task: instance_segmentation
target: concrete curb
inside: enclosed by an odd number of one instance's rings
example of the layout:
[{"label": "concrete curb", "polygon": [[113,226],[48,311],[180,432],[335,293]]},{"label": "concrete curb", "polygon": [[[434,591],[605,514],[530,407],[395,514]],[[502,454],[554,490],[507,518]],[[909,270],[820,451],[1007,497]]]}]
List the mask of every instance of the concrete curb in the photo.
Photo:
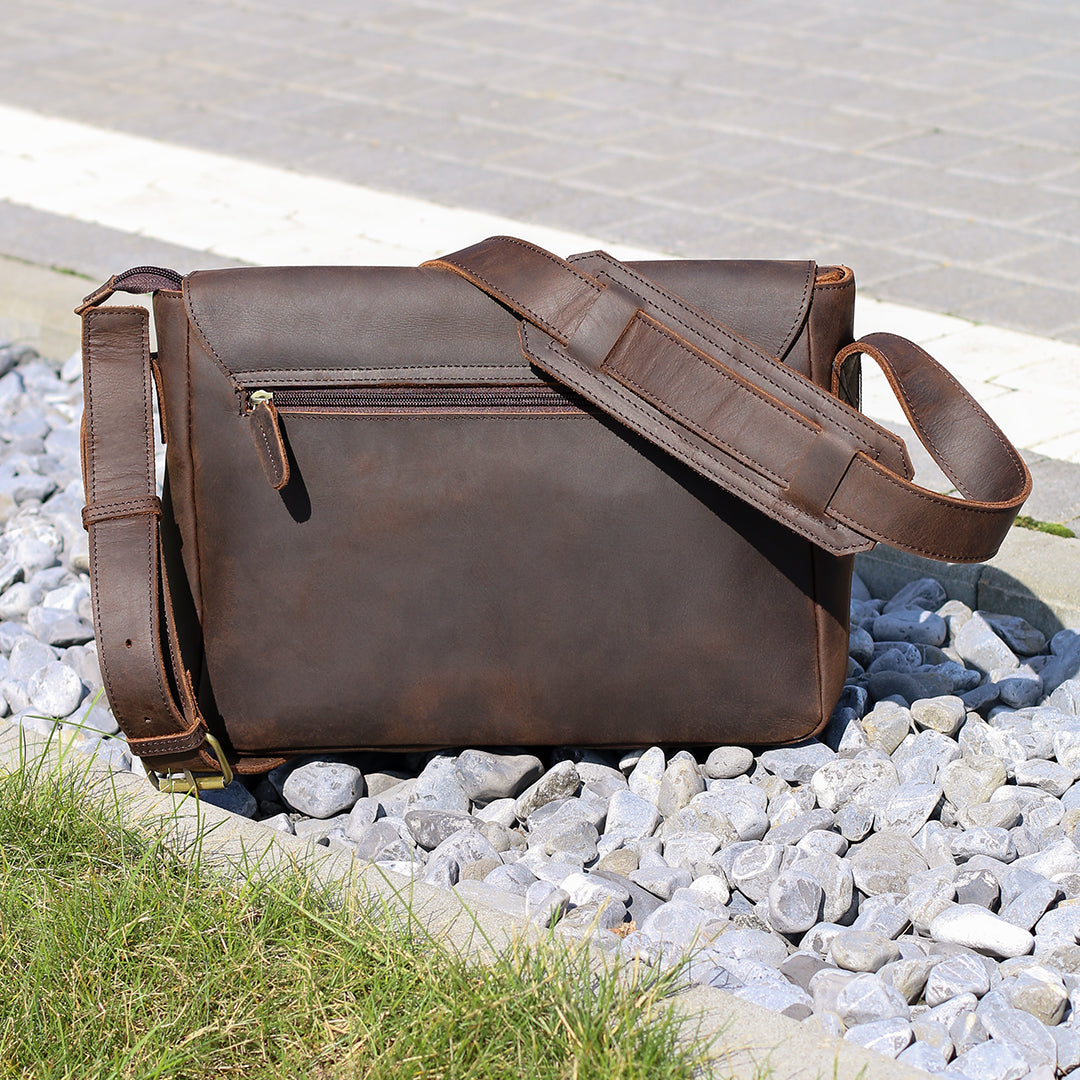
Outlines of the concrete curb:
[{"label": "concrete curb", "polygon": [[[88,800],[119,807],[124,822],[138,831],[165,837],[167,845],[183,859],[197,852],[202,861],[223,873],[262,876],[293,868],[319,884],[354,891],[377,899],[392,914],[411,917],[419,926],[457,951],[483,961],[515,941],[544,942],[544,933],[483,903],[464,904],[455,894],[358,862],[347,852],[326,849],[184,796],[155,792],[144,780],[129,773],[116,772],[76,753],[58,754],[56,743],[4,721],[0,721],[0,773],[59,766],[79,776]],[[717,1078],[754,1078],[766,1075],[774,1080],[925,1080],[927,1074],[711,987],[693,987],[677,996],[674,1004],[683,1018],[683,1039],[711,1042],[711,1075]],[[596,949],[596,963],[604,963],[603,953]]]},{"label": "concrete curb", "polygon": [[933,576],[943,584],[950,599],[960,600],[975,609],[1022,616],[1049,636],[1064,628],[1080,628],[1080,539],[1068,539],[1014,526],[995,558],[984,564],[939,563],[882,545],[856,557],[855,569],[874,596],[887,597],[909,581]]}]

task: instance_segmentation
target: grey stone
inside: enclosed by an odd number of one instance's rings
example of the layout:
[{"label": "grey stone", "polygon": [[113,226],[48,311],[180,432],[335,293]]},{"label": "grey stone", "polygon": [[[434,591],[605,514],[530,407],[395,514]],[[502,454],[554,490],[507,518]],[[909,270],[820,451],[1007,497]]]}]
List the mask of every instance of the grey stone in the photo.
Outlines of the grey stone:
[{"label": "grey stone", "polygon": [[692,871],[699,866],[710,865],[709,861],[720,845],[719,838],[712,833],[700,832],[671,833],[664,841],[663,855],[666,862],[671,866],[678,866]]},{"label": "grey stone", "polygon": [[1033,1016],[1043,1024],[1051,1027],[1060,1024],[1069,1001],[1069,995],[1063,983],[1058,979],[1049,979],[1026,973],[1021,974],[1003,983],[1000,989],[1004,992],[1012,1006]]},{"label": "grey stone", "polygon": [[1017,654],[1023,656],[1031,656],[1044,652],[1047,647],[1047,640],[1041,632],[1024,619],[1014,615],[989,613],[980,611],[982,617],[996,634]]},{"label": "grey stone", "polygon": [[1005,994],[998,990],[991,990],[979,1003],[977,1011],[980,1019],[989,1035],[998,1042],[1008,1044],[1022,1053],[1029,1066],[1049,1066],[1052,1070],[1056,1063],[1056,1043],[1046,1026],[1029,1014],[1011,1006]]},{"label": "grey stone", "polygon": [[897,1017],[889,1019],[872,1021],[849,1027],[843,1038],[890,1058],[896,1059],[913,1042],[913,1033],[910,1023],[902,1018]]},{"label": "grey stone", "polygon": [[295,835],[295,829],[292,820],[287,813],[282,812],[267,818],[261,819],[260,824],[275,831],[282,832],[291,835]]},{"label": "grey stone", "polygon": [[749,771],[753,767],[754,759],[753,752],[744,747],[734,746],[725,746],[714,749],[709,755],[702,769],[703,776],[710,779],[731,779],[739,776]]},{"label": "grey stone", "polygon": [[953,641],[953,648],[964,662],[985,673],[1000,669],[1013,669],[1019,666],[1019,659],[1003,640],[995,634],[993,628],[977,611],[957,632]]},{"label": "grey stone", "polygon": [[1080,679],[1072,678],[1060,684],[1049,696],[1047,700],[1048,705],[1064,713],[1076,716],[1080,715]]},{"label": "grey stone", "polygon": [[904,892],[908,877],[927,868],[927,862],[912,840],[898,832],[881,832],[870,835],[848,859],[856,886],[865,894],[869,896],[887,892]]},{"label": "grey stone", "polygon": [[705,791],[705,783],[697,763],[693,756],[684,751],[679,751],[668,763],[662,778],[657,803],[660,813],[666,818],[673,816],[689,804],[693,797]]},{"label": "grey stone", "polygon": [[999,902],[1000,892],[998,883],[994,875],[984,869],[960,871],[954,882],[957,903],[962,904],[973,904],[993,910]]},{"label": "grey stone", "polygon": [[767,750],[761,753],[758,759],[762,767],[790,783],[807,783],[820,767],[836,758],[836,753],[823,743],[813,739],[798,745]]},{"label": "grey stone", "polygon": [[[462,865],[488,858],[498,859],[498,853],[493,844],[478,830],[467,828],[458,831],[440,843],[430,854],[428,860],[428,867],[434,876],[441,872],[440,867],[446,871],[447,876],[454,877],[452,884],[456,883]],[[376,822],[374,828],[382,823]]]},{"label": "grey stone", "polygon": [[811,980],[817,973],[830,967],[824,959],[810,952],[800,950],[788,956],[781,964],[779,970],[792,984],[809,993]]},{"label": "grey stone", "polygon": [[833,938],[844,928],[837,923],[823,922],[812,928],[804,935],[799,944],[800,950],[812,953],[823,959],[828,956],[828,951]]},{"label": "grey stone", "polygon": [[963,1012],[955,1019],[949,1030],[950,1037],[954,1045],[955,1052],[959,1057],[975,1046],[985,1043],[989,1037],[978,1015],[972,1012]]},{"label": "grey stone", "polygon": [[606,836],[617,836],[622,841],[636,840],[652,835],[661,819],[660,811],[654,802],[626,790],[613,794],[609,802],[604,832]]},{"label": "grey stone", "polygon": [[731,886],[737,889],[750,900],[755,903],[764,899],[768,894],[769,887],[779,874],[784,856],[782,848],[769,844],[756,844],[752,847],[739,852],[727,871],[727,878]]},{"label": "grey stone", "polygon": [[959,811],[971,805],[988,801],[995,790],[1006,782],[1006,768],[998,758],[985,755],[975,755],[950,762],[940,770],[939,779],[945,795]]},{"label": "grey stone", "polygon": [[1044,760],[1027,760],[1016,763],[1014,771],[1016,785],[1035,787],[1059,799],[1072,785],[1075,779],[1073,770],[1055,762]]},{"label": "grey stone", "polygon": [[1075,1028],[1060,1025],[1050,1029],[1056,1045],[1058,1069],[1063,1076],[1080,1067],[1080,1031]]},{"label": "grey stone", "polygon": [[897,902],[903,898],[899,894],[891,893],[885,893],[865,898],[859,906],[858,914],[852,924],[853,929],[874,933],[889,939],[895,939],[911,927],[910,918]]},{"label": "grey stone", "polygon": [[937,880],[923,885],[913,890],[900,902],[900,906],[909,916],[915,929],[921,933],[926,934],[935,919],[943,912],[954,906],[955,889],[951,880]]},{"label": "grey stone", "polygon": [[849,842],[840,833],[829,830],[817,829],[809,832],[798,841],[795,846],[797,850],[810,856],[823,855],[834,855],[841,856],[845,855],[849,848]]},{"label": "grey stone", "polygon": [[474,749],[466,749],[455,759],[454,766],[461,789],[469,800],[480,807],[498,800],[517,797],[527,787],[539,778],[543,772],[543,765],[539,758],[528,754],[514,755],[496,754]]},{"label": "grey stone", "polygon": [[673,900],[659,907],[647,916],[640,928],[644,934],[658,942],[667,942],[684,949],[706,945],[713,941],[726,927],[726,921],[695,905]]},{"label": "grey stone", "polygon": [[769,886],[767,895],[769,923],[778,932],[787,935],[800,935],[817,923],[822,915],[825,896],[824,890],[816,879],[804,873],[797,866],[780,872]]},{"label": "grey stone", "polygon": [[651,802],[655,805],[659,802],[660,788],[666,766],[666,759],[662,749],[654,746],[640,755],[628,777],[629,790],[634,794]]},{"label": "grey stone", "polygon": [[801,813],[782,824],[778,824],[769,829],[763,838],[767,842],[782,846],[797,844],[813,831],[829,831],[835,823],[835,815],[831,810],[817,809]]},{"label": "grey stone", "polygon": [[1018,1080],[1022,1077],[1027,1076],[1030,1070],[1029,1065],[1023,1054],[1013,1047],[993,1040],[988,1040],[973,1046],[957,1056],[947,1071],[947,1075],[955,1075],[973,1080]]},{"label": "grey stone", "polygon": [[558,832],[548,833],[544,843],[544,850],[554,858],[564,858],[573,857],[581,859],[583,863],[592,863],[598,856],[597,846],[598,834],[595,827],[586,821],[579,821]]},{"label": "grey stone", "polygon": [[[625,903],[630,916],[639,927],[650,913],[658,908],[665,901],[633,881],[626,875],[598,868],[589,871],[591,877],[607,880],[629,894],[629,900]],[[684,889],[681,885],[673,890],[670,899],[674,899]],[[727,918],[726,913],[714,911],[720,917]],[[712,910],[712,905],[698,905],[708,907]]]},{"label": "grey stone", "polygon": [[1002,919],[1025,930],[1032,930],[1047,911],[1062,895],[1060,886],[1040,875],[1020,871],[1025,877],[1023,888],[1005,904],[1005,893],[1002,897],[1003,903],[999,914]]},{"label": "grey stone", "polygon": [[633,848],[619,847],[608,851],[599,858],[596,869],[617,873],[621,875],[627,875],[639,867],[639,856]]},{"label": "grey stone", "polygon": [[691,872],[680,867],[648,868],[640,867],[627,876],[631,881],[640,886],[648,892],[664,901],[670,900],[677,889],[688,887],[693,880]]},{"label": "grey stone", "polygon": [[507,864],[500,864],[489,871],[483,880],[508,892],[523,896],[527,894],[529,888],[536,883],[538,879],[530,870],[519,863],[514,862]]},{"label": "grey stone", "polygon": [[94,628],[90,623],[70,611],[42,606],[30,608],[27,613],[27,623],[31,631],[37,639],[51,646],[62,648],[86,643],[94,639]]},{"label": "grey stone", "polygon": [[733,781],[710,781],[711,789],[698,794],[673,818],[664,823],[661,831],[705,831],[715,834],[724,846],[737,842],[761,839],[769,829],[765,793],[755,785],[737,783]]},{"label": "grey stone", "polygon": [[1034,938],[1029,932],[1008,922],[978,905],[952,905],[934,918],[929,928],[930,936],[936,941],[957,944],[1003,958],[1026,955],[1034,950]]},{"label": "grey stone", "polygon": [[501,799],[493,800],[475,811],[474,816],[479,820],[486,823],[496,823],[511,829],[518,821],[514,812],[514,799],[507,797]]},{"label": "grey stone", "polygon": [[812,1015],[812,1007],[810,995],[794,986],[754,984],[733,990],[735,996],[796,1020],[804,1020]]},{"label": "grey stone", "polygon": [[204,790],[199,793],[199,800],[228,811],[238,816],[253,819],[258,811],[258,805],[256,800],[249,790],[238,780],[233,780],[226,788],[218,790]]},{"label": "grey stone", "polygon": [[858,794],[868,788],[880,796],[900,784],[895,765],[887,758],[861,758],[836,760],[824,765],[814,772],[810,784],[821,806],[834,812],[853,801]]},{"label": "grey stone", "polygon": [[437,754],[431,758],[417,777],[407,799],[407,807],[434,809],[464,814],[469,812],[469,800],[462,787],[453,755]]},{"label": "grey stone", "polygon": [[900,608],[885,612],[874,620],[872,627],[872,635],[877,642],[891,642],[898,641],[939,646],[945,642],[948,632],[945,620],[933,612],[924,609]]},{"label": "grey stone", "polygon": [[432,850],[450,836],[464,828],[480,829],[480,823],[474,818],[467,814],[414,805],[404,812],[404,820],[409,832],[417,844],[425,850]]},{"label": "grey stone", "polygon": [[556,800],[568,798],[575,795],[580,784],[580,778],[573,761],[564,760],[559,762],[517,797],[514,807],[515,814],[519,820],[524,821],[542,807]]},{"label": "grey stone", "polygon": [[910,1007],[899,992],[887,985],[875,974],[859,973],[837,993],[835,1010],[849,1030],[854,1025],[898,1017],[908,1021],[910,1017]]},{"label": "grey stone", "polygon": [[870,745],[891,755],[901,744],[910,731],[912,722],[912,715],[908,709],[891,701],[879,701],[872,710],[863,717],[861,725]]},{"label": "grey stone", "polygon": [[755,960],[779,971],[780,966],[791,952],[790,947],[776,935],[765,931],[752,928],[742,928],[726,926],[718,938],[713,941],[712,948],[716,954],[737,959],[750,959]]},{"label": "grey stone", "polygon": [[923,957],[919,958],[903,958],[887,963],[876,972],[884,982],[898,991],[909,1004],[914,1004],[922,995],[929,975],[937,960],[932,958]]},{"label": "grey stone", "polygon": [[1041,668],[1040,673],[1044,686],[1045,693],[1050,694],[1066,681],[1076,679],[1080,674],[1080,632],[1070,629],[1064,629],[1054,635],[1050,643],[1051,660]]},{"label": "grey stone", "polygon": [[951,693],[953,689],[953,680],[950,676],[931,669],[923,669],[909,672],[877,671],[868,678],[868,690],[875,700],[897,697],[908,703],[924,698],[933,698]]},{"label": "grey stone", "polygon": [[934,578],[927,577],[907,583],[893,595],[884,606],[884,611],[903,610],[909,608],[921,608],[931,611],[936,611],[946,603],[947,597],[944,586]]},{"label": "grey stone", "polygon": [[875,819],[875,811],[869,807],[848,804],[836,814],[836,825],[845,839],[851,842],[857,842],[863,840],[870,832],[873,827]]},{"label": "grey stone", "polygon": [[955,695],[945,695],[936,698],[922,699],[913,702],[911,706],[911,715],[919,727],[936,731],[947,736],[955,735],[965,721],[966,709],[963,701]]},{"label": "grey stone", "polygon": [[1007,670],[996,670],[990,673],[989,680],[997,686],[999,698],[1002,705],[1017,709],[1034,705],[1043,695],[1043,686],[1041,677],[1029,665],[1025,664],[1015,669]]},{"label": "grey stone", "polygon": [[854,883],[851,869],[846,859],[826,852],[800,858],[791,866],[802,874],[811,877],[818,882],[824,892],[823,918],[829,922],[847,921],[853,906],[854,894]]},{"label": "grey stone", "polygon": [[943,960],[934,966],[928,977],[925,989],[925,1001],[932,1007],[965,993],[969,993],[979,998],[990,990],[990,980],[985,967],[980,959],[971,955],[961,954]]},{"label": "grey stone", "polygon": [[282,794],[288,804],[302,813],[314,818],[327,819],[349,809],[364,793],[364,777],[360,770],[354,766],[336,762],[316,760],[299,767],[289,774],[282,787]]},{"label": "grey stone", "polygon": [[568,894],[564,890],[545,881],[535,881],[525,892],[526,916],[530,922],[546,927],[553,925],[560,919],[569,907],[570,902]]},{"label": "grey stone", "polygon": [[26,686],[30,704],[45,717],[67,717],[77,709],[85,693],[85,688],[79,676],[70,668],[58,661],[52,661],[36,671],[28,678]]},{"label": "grey stone", "polygon": [[469,879],[460,879],[453,885],[453,891],[467,908],[474,910],[477,905],[481,904],[522,920],[526,919],[526,903],[523,897],[505,893],[481,880]]},{"label": "grey stone", "polygon": [[[987,827],[1010,829],[1016,826],[1021,821],[1021,809],[1015,798],[1009,797],[999,799],[992,796],[989,802],[972,804],[957,812],[957,823],[966,830]],[[994,794],[996,796],[1007,789],[999,788]]]},{"label": "grey stone", "polygon": [[958,861],[969,859],[976,855],[986,855],[1001,862],[1012,862],[1016,857],[1016,851],[1009,833],[1006,829],[995,827],[983,827],[966,830],[953,837],[951,848],[953,855]]},{"label": "grey stone", "polygon": [[896,1060],[900,1063],[916,1069],[920,1069],[928,1073],[934,1073],[943,1072],[947,1065],[946,1059],[939,1049],[924,1042],[919,1041],[911,1044],[897,1056]]},{"label": "grey stone", "polygon": [[849,971],[866,972],[876,972],[886,964],[899,959],[899,949],[895,942],[879,934],[864,930],[849,928],[840,931],[832,940],[829,951],[829,959],[839,967]]},{"label": "grey stone", "polygon": [[8,662],[8,674],[11,678],[25,680],[48,664],[59,659],[59,654],[56,649],[29,636],[18,637],[11,647]]},{"label": "grey stone", "polygon": [[879,829],[897,832],[913,837],[937,809],[943,796],[942,788],[936,784],[909,782],[900,784],[892,793],[887,804],[876,814],[876,824]]}]

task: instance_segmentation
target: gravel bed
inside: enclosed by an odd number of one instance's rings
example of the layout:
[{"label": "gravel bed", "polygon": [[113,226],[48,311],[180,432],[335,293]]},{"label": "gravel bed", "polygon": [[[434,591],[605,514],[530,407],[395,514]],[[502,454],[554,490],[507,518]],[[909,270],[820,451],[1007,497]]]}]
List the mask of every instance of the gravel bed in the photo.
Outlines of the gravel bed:
[{"label": "gravel bed", "polygon": [[[969,610],[930,578],[906,586],[890,599],[874,599],[855,578],[848,684],[821,738],[784,748],[642,748],[607,752],[575,749],[467,748],[422,754],[371,753],[300,759],[202,798],[228,810],[457,893],[650,965],[683,964],[688,981],[714,986],[938,1075],[979,1080],[1061,1076],[1080,1064],[1080,632],[1062,629],[1050,641],[1019,617]],[[118,768],[138,772],[103,697],[91,622],[79,457],[81,374],[77,355],[59,367],[24,347],[0,346],[0,714],[33,731],[52,733]]]}]

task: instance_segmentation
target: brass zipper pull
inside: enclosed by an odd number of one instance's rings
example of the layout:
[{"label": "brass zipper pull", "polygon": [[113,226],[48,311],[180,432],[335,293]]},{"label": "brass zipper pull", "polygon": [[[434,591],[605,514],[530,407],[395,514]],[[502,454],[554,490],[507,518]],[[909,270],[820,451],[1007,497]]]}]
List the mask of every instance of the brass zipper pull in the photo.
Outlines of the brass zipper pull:
[{"label": "brass zipper pull", "polygon": [[249,418],[254,444],[267,479],[273,488],[280,491],[288,484],[290,473],[288,459],[281,431],[279,415],[274,403],[272,391],[257,390],[250,393],[248,401],[251,406]]}]

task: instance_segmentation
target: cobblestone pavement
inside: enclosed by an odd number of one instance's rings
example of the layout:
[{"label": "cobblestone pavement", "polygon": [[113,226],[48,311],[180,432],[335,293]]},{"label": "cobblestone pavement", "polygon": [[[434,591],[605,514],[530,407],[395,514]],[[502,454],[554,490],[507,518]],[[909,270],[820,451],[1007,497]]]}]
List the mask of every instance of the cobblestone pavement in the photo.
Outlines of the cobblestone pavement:
[{"label": "cobblestone pavement", "polygon": [[[897,0],[889,5],[821,0],[732,3],[725,0],[553,0],[544,4],[483,0],[191,0],[183,5],[134,5],[128,0],[2,0],[4,33],[0,39],[0,103],[375,187],[688,256],[806,257],[853,264],[866,291],[881,298],[1080,343],[1080,6],[1063,0]],[[24,258],[60,225],[0,202],[0,253],[8,232]]]}]

